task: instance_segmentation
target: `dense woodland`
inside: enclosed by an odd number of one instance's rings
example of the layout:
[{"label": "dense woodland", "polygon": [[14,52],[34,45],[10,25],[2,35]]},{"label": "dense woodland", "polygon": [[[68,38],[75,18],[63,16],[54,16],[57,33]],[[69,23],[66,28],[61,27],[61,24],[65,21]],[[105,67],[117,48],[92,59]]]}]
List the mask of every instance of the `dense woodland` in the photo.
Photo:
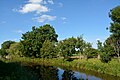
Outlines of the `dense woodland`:
[{"label": "dense woodland", "polygon": [[93,48],[91,43],[84,40],[82,35],[81,35],[77,37],[71,37],[60,41],[56,38],[58,38],[58,34],[56,34],[54,27],[48,24],[38,27],[33,26],[31,31],[29,31],[23,34],[22,35],[20,42],[10,41],[5,41],[1,46],[0,52],[1,58],[5,58],[7,57],[12,58],[12,56],[26,57],[37,58],[63,58],[64,60],[68,60],[73,56],[80,56],[78,57],[88,60],[86,59],[93,58],[97,58],[101,60],[101,61],[106,63],[110,61],[113,58],[117,58],[119,62],[120,60],[120,6],[118,6],[109,11],[109,17],[111,18],[112,22],[110,23],[110,27],[106,28],[107,30],[105,31],[109,30],[111,34],[110,35],[103,43],[99,40],[97,42],[97,49],[95,49]]}]

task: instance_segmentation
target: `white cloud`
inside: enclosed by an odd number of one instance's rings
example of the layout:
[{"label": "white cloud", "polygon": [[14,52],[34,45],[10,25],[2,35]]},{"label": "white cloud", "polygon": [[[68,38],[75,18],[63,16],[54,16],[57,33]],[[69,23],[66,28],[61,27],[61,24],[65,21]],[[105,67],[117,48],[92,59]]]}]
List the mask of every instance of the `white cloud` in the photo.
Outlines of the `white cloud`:
[{"label": "white cloud", "polygon": [[48,12],[49,11],[47,7],[40,4],[36,4],[31,3],[27,4],[23,7],[21,8],[22,9],[18,11],[22,13],[34,12],[34,11],[38,14],[42,13],[43,12]]},{"label": "white cloud", "polygon": [[100,38],[97,38],[96,41],[100,40]]},{"label": "white cloud", "polygon": [[[19,10],[13,9],[13,11],[16,11],[24,14],[27,13],[35,12],[34,16],[35,14],[37,16],[39,13],[40,17],[39,16],[35,18],[32,19],[39,21],[38,22],[52,21],[56,19],[56,16],[46,15],[43,13],[49,12],[52,10],[48,8],[50,7],[45,6],[49,4],[54,4],[53,0],[28,0],[27,3],[22,6]],[[21,33],[23,32],[19,31],[17,32]],[[62,6],[62,3],[61,4]]]},{"label": "white cloud", "polygon": [[62,20],[66,20],[68,18],[65,17],[61,17]]},{"label": "white cloud", "polygon": [[40,3],[44,1],[42,0],[30,0],[27,2],[34,3]]},{"label": "white cloud", "polygon": [[15,30],[12,32],[16,33],[20,33],[21,34],[25,32],[21,30]]},{"label": "white cloud", "polygon": [[32,18],[38,21],[39,22],[52,21],[56,19],[56,16],[44,15],[41,16],[36,18]]},{"label": "white cloud", "polygon": [[53,4],[54,4],[53,0],[48,0],[48,3]]},{"label": "white cloud", "polygon": [[23,31],[21,30],[17,30],[14,32],[19,33],[23,33]]},{"label": "white cloud", "polygon": [[43,4],[47,4],[48,3],[44,0],[43,3]]}]

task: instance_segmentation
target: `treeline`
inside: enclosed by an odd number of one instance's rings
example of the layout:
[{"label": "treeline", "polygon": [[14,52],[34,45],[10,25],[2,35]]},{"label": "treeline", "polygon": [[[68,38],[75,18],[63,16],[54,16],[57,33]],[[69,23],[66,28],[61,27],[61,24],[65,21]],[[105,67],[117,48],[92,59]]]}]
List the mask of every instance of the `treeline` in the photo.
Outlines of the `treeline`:
[{"label": "treeline", "polygon": [[99,49],[95,49],[93,48],[91,43],[87,42],[83,39],[83,36],[73,37],[69,38],[59,41],[57,40],[58,36],[58,34],[56,34],[55,30],[52,26],[48,24],[38,27],[32,27],[32,30],[27,32],[23,34],[22,35],[20,42],[8,41],[3,42],[3,43],[1,46],[0,53],[1,57],[5,57],[9,55],[22,56],[36,58],[59,58],[63,57],[66,60],[70,59],[72,55],[73,56],[78,56],[82,57],[86,59],[93,58],[100,58],[102,62],[107,62],[111,60],[111,58],[116,57],[120,60],[120,56],[119,58],[120,52],[120,6],[118,6],[109,11],[109,17],[110,17],[112,21],[110,25],[111,26],[106,29],[109,30],[111,32],[110,36],[106,39],[104,43],[98,40],[97,44],[98,48]]}]

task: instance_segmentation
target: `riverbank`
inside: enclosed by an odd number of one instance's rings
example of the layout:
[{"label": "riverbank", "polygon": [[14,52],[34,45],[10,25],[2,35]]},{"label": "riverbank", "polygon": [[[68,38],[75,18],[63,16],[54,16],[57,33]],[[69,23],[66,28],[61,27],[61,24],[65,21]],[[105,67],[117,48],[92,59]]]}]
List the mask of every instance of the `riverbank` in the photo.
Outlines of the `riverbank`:
[{"label": "riverbank", "polygon": [[31,66],[35,64],[36,66],[36,64],[40,65],[43,64],[49,66],[55,66],[59,67],[59,66],[63,67],[67,67],[72,68],[81,69],[93,71],[100,73],[107,74],[120,77],[120,63],[115,59],[111,59],[113,60],[108,63],[102,63],[100,60],[96,59],[87,59],[89,60],[82,59],[74,60],[70,62],[66,61],[63,61],[63,59],[56,58],[52,59],[44,59],[34,58],[34,59],[23,57],[15,57],[11,60],[4,60],[6,63],[11,62],[19,62],[23,64],[24,65],[29,65]]}]

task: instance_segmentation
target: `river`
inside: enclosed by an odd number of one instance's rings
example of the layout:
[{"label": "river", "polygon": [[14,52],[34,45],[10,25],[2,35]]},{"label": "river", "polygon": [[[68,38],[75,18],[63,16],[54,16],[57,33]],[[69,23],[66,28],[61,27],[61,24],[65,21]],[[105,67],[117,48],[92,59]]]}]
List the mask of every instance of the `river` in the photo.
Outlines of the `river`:
[{"label": "river", "polygon": [[82,69],[81,70],[79,69],[68,67],[64,67],[66,66],[62,67],[48,66],[42,65],[32,64],[32,63],[28,65],[27,63],[27,65],[19,63],[20,62],[13,62],[7,63],[0,61],[0,80],[120,80],[120,77],[116,77],[104,74],[102,74],[95,72],[91,71],[87,71]]}]

